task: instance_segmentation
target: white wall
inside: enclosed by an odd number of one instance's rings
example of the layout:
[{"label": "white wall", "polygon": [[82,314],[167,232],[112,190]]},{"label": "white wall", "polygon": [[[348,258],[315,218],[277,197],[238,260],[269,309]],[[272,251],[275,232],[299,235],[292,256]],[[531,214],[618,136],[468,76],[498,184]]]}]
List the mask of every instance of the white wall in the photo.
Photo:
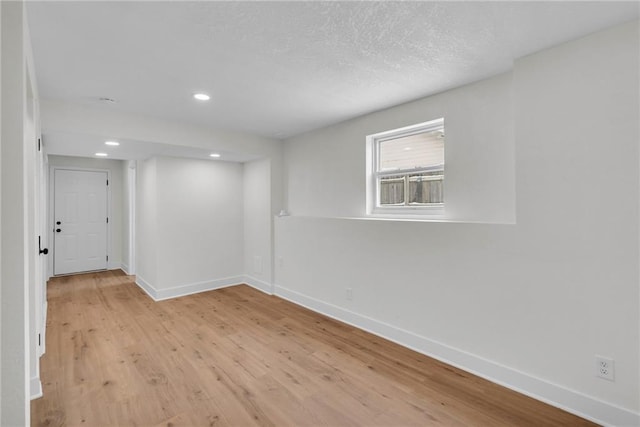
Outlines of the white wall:
[{"label": "white wall", "polygon": [[245,282],[266,292],[272,292],[273,274],[273,214],[281,208],[281,175],[272,166],[281,167],[281,156],[276,156],[242,164],[227,162],[159,157],[138,163],[137,207],[137,283],[154,298],[163,299]]},{"label": "white wall", "polygon": [[513,223],[515,219],[515,148],[513,136],[511,72],[484,81],[368,115],[327,128],[290,139],[286,144],[285,156],[288,193],[287,207],[293,215],[333,217],[365,217],[365,165],[365,140],[363,136],[444,117],[446,138],[445,155],[445,214],[448,219],[496,223]]},{"label": "white wall", "polygon": [[[158,205],[159,233],[165,244],[160,244],[158,248],[159,268],[158,285],[163,288],[241,275],[243,271],[242,252],[243,230],[243,204],[242,165],[237,163],[167,158],[158,158]],[[178,269],[172,263],[178,260],[182,262]]]},{"label": "white wall", "polygon": [[137,162],[136,217],[136,269],[137,279],[144,283],[154,284],[157,283],[157,272],[158,268],[157,257],[157,250],[158,242],[161,232],[158,228],[157,213],[157,159],[154,158]]},{"label": "white wall", "polygon": [[29,399],[29,326],[28,307],[30,284],[27,280],[33,266],[28,264],[26,251],[28,239],[32,238],[26,227],[26,201],[31,195],[26,193],[24,179],[25,155],[24,142],[25,132],[26,72],[26,59],[28,55],[25,49],[26,28],[24,21],[24,6],[22,2],[0,2],[0,63],[2,67],[0,73],[1,106],[0,163],[0,204],[1,257],[0,264],[0,365],[2,369],[0,379],[0,425],[26,425],[30,424]]},{"label": "white wall", "polygon": [[[291,139],[285,149],[288,206],[295,216],[276,220],[276,293],[315,309],[350,322],[504,384],[601,422],[619,425],[640,425],[639,350],[639,155],[638,25],[636,21],[517,60],[514,72]],[[458,194],[455,211],[457,218],[496,224],[386,221],[338,218],[364,216],[364,135],[433,118],[441,113],[446,117],[447,181],[454,173]],[[595,377],[595,354],[615,358],[616,380],[611,382]],[[497,189],[489,198],[476,180],[481,171],[500,171],[489,179]],[[346,288],[353,288],[353,300],[346,299]],[[495,210],[483,202],[487,199],[496,204]],[[494,163],[485,164],[489,152]]]},{"label": "white wall", "polygon": [[[109,258],[108,269],[117,269],[121,267],[123,246],[124,242],[122,238],[123,234],[122,228],[123,224],[123,216],[127,214],[124,210],[123,197],[123,171],[126,167],[121,160],[104,159],[49,155],[49,165],[52,167],[62,167],[86,169],[98,169],[110,171],[110,178],[109,189],[110,193],[109,234],[110,243],[109,250]],[[49,240],[53,242],[54,238]]]},{"label": "white wall", "polygon": [[266,291],[271,292],[272,274],[272,221],[273,217],[271,203],[271,163],[269,159],[263,159],[244,164],[244,191],[244,271],[255,285]]},{"label": "white wall", "polygon": [[45,208],[40,197],[40,190],[41,156],[36,143],[38,139],[37,106],[37,94],[34,89],[35,76],[28,73],[33,64],[28,61],[25,81],[26,99],[25,105],[23,145],[24,149],[25,222],[25,256],[27,267],[26,279],[29,286],[29,357],[30,397],[35,398],[42,396],[39,361],[41,354],[40,335],[44,333],[44,324],[43,311],[46,307],[44,303],[46,296],[43,287],[45,280],[41,270],[46,269],[46,258],[39,255],[38,236],[46,233],[41,226],[41,216]]},{"label": "white wall", "polygon": [[135,189],[136,183],[136,175],[137,161],[124,161],[122,171],[122,187],[123,191],[122,198],[122,232],[121,236],[122,242],[122,269],[128,274],[135,274],[135,257],[131,257],[135,251],[135,243],[132,239],[131,233],[134,233],[135,238],[135,223],[136,205],[135,201],[136,195]]},{"label": "white wall", "polygon": [[[0,155],[2,149],[3,141],[2,122],[3,124],[2,107],[2,97],[4,82],[2,78],[3,70],[2,40],[3,36],[2,11],[3,7],[0,5]],[[3,406],[2,397],[2,390],[5,388],[2,375],[2,363],[3,355],[2,348],[4,339],[3,334],[3,329],[0,325],[0,423],[2,420],[2,410]],[[0,318],[4,323],[5,319],[2,314],[3,300],[3,286],[4,277],[2,273],[2,246],[0,243]],[[2,219],[2,204],[0,198],[0,240],[2,237],[2,228],[3,224]],[[0,157],[0,196],[2,193],[2,160]]]},{"label": "white wall", "polygon": [[[130,275],[128,263],[130,258],[129,234],[131,229],[129,214],[131,207],[130,201],[129,172],[130,163],[124,160],[121,174],[122,186],[122,205],[121,214],[122,218],[121,235],[121,239],[122,243],[121,248],[121,265],[124,272]],[[135,166],[135,162],[132,162]]]},{"label": "white wall", "polygon": [[[640,340],[638,220],[640,216],[638,205],[638,162],[640,134],[639,36],[638,23],[634,22],[520,60],[515,68],[518,205],[518,241],[528,270],[536,269],[526,280],[532,286],[547,280],[546,293],[541,289],[534,299],[543,307],[550,307],[541,326],[554,327],[556,333],[548,335],[543,328],[536,331],[551,347],[562,349],[554,360],[547,358],[530,366],[541,376],[545,375],[600,399],[640,413]],[[593,354],[608,355],[616,359],[616,383],[610,383],[588,375],[592,367]],[[562,363],[552,370],[559,359]],[[605,57],[607,61],[593,61]]]},{"label": "white wall", "polygon": [[[139,284],[157,299],[205,290],[242,281],[243,269],[243,165],[238,163],[160,157],[144,162],[140,168],[138,187],[139,235],[137,243]],[[155,270],[152,259],[144,260],[146,250],[152,250],[156,253]]]}]

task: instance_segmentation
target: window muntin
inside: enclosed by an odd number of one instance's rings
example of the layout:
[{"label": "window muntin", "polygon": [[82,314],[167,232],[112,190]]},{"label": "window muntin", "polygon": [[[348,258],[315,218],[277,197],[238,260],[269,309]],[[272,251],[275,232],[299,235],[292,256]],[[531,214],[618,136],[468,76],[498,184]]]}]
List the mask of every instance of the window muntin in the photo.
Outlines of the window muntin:
[{"label": "window muntin", "polygon": [[372,178],[375,182],[373,187],[375,191],[375,207],[384,210],[394,208],[399,210],[442,207],[444,202],[444,118],[433,121],[376,135],[370,137],[373,150],[373,161]]}]

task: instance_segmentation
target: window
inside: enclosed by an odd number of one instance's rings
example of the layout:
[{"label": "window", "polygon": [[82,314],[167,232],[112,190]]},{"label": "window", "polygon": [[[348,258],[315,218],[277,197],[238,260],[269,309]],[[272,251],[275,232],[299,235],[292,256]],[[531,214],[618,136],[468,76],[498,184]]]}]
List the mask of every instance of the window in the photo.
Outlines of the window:
[{"label": "window", "polygon": [[444,118],[429,122],[368,136],[368,213],[424,213],[429,210],[442,209],[444,202]]}]

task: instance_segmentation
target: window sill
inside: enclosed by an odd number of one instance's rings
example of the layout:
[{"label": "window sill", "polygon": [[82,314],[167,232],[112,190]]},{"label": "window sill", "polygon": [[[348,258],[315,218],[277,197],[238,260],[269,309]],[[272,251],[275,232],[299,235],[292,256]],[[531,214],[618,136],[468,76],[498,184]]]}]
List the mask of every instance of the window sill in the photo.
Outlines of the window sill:
[{"label": "window sill", "polygon": [[479,220],[461,219],[453,219],[449,218],[432,216],[428,217],[423,215],[410,215],[403,217],[396,215],[370,215],[363,217],[318,216],[300,215],[290,214],[292,215],[280,216],[275,215],[274,219],[284,220],[288,218],[336,220],[374,221],[394,222],[403,223],[401,222],[426,223],[438,223],[461,224],[496,225],[515,225],[517,222]]},{"label": "window sill", "polygon": [[406,221],[439,222],[450,222],[447,218],[442,215],[424,215],[420,214],[408,215],[399,215],[395,214],[391,215],[381,214],[370,214],[365,217],[357,218],[356,219],[382,220],[391,221]]},{"label": "window sill", "polygon": [[439,204],[437,205],[424,206],[386,207],[375,207],[372,211],[367,213],[366,218],[378,219],[399,220],[412,220],[435,221],[439,221],[446,220],[445,210],[443,204]]}]

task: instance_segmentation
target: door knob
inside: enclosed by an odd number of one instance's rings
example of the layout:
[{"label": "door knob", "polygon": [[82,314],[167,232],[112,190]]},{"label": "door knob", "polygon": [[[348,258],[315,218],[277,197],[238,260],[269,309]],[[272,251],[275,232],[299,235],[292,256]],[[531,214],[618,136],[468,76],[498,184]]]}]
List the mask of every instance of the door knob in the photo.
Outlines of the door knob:
[{"label": "door knob", "polygon": [[61,230],[62,229],[58,228],[56,230],[57,233],[61,232]]}]

